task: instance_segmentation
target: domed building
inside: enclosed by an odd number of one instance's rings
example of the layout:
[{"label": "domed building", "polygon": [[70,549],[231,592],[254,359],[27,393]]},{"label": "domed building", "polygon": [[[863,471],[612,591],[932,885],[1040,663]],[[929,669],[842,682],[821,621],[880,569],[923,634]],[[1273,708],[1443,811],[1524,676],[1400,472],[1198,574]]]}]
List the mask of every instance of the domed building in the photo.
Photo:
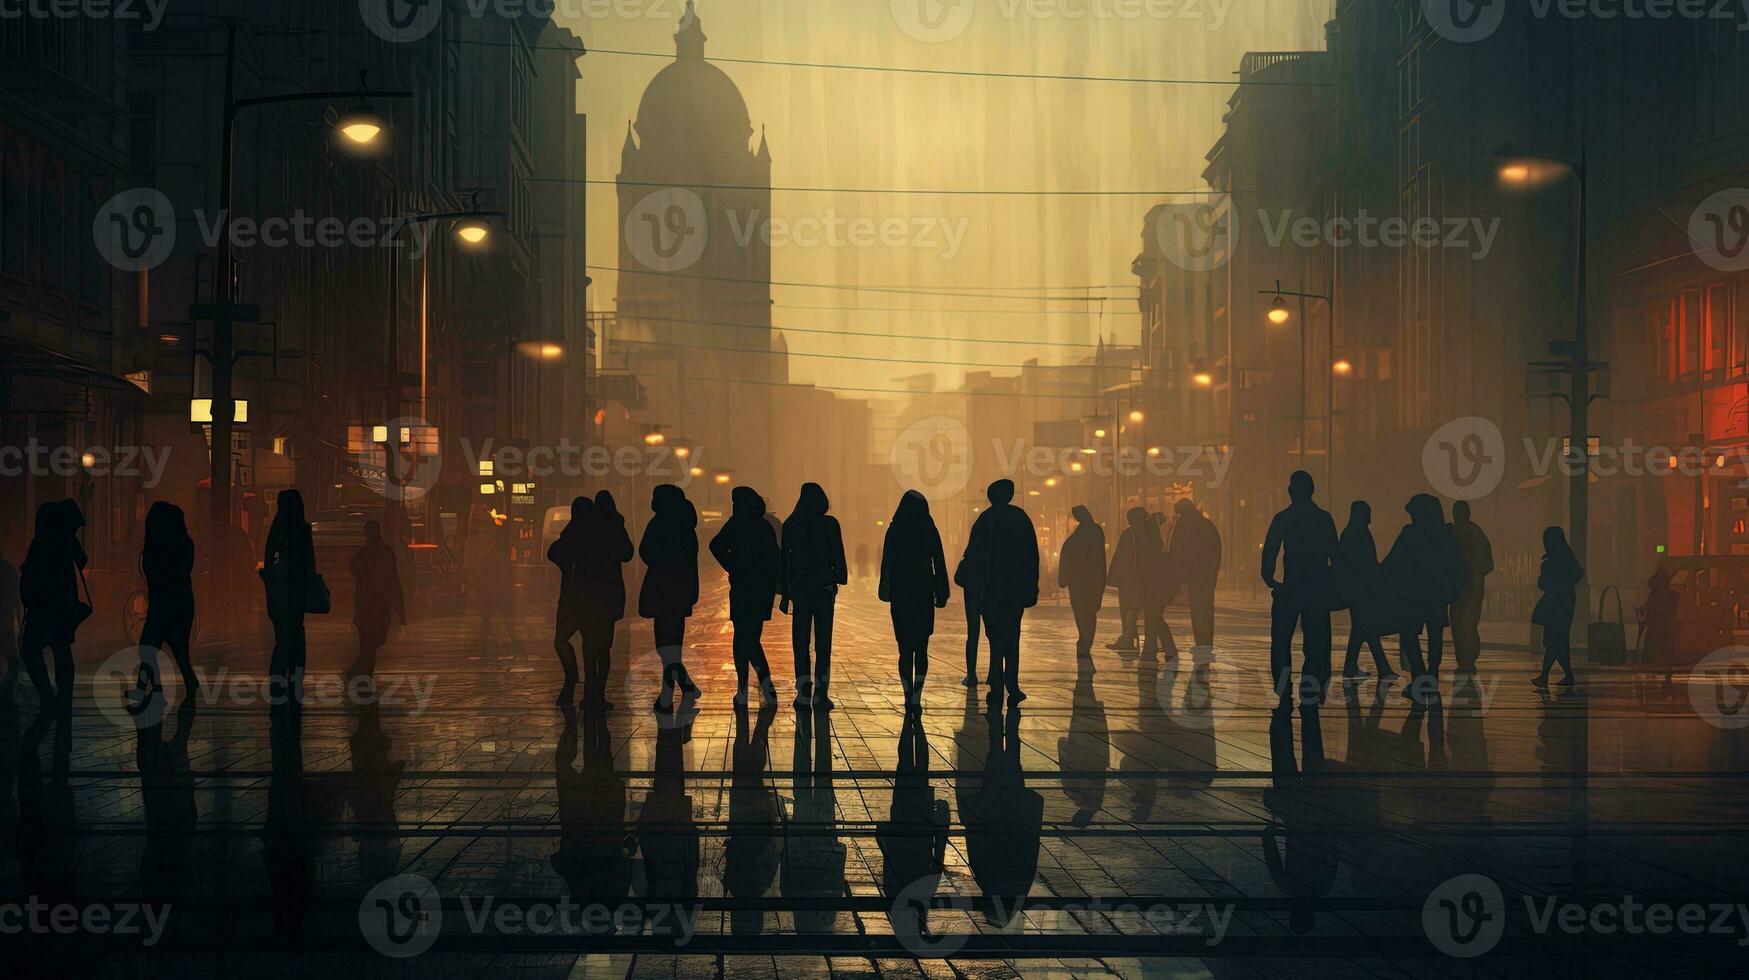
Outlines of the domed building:
[{"label": "domed building", "polygon": [[608,345],[620,345],[645,394],[637,421],[696,447],[692,463],[710,472],[731,471],[735,483],[754,483],[770,476],[772,386],[786,381],[783,358],[772,351],[770,249],[764,231],[770,216],[770,154],[762,131],[756,140],[746,102],[730,76],[704,58],[706,35],[690,1],[675,33],[676,59],[657,72],[642,96],[635,121],[628,124],[617,183],[621,228],[616,330]]}]

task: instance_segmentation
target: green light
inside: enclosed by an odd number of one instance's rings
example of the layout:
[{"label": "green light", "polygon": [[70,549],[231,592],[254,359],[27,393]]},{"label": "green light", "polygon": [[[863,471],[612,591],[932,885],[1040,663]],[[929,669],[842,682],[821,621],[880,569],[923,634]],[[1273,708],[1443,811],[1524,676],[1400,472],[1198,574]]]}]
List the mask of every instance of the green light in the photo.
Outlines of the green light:
[{"label": "green light", "polygon": [[1666,545],[1657,545],[1655,549],[1655,553],[1660,554],[1666,554]]}]

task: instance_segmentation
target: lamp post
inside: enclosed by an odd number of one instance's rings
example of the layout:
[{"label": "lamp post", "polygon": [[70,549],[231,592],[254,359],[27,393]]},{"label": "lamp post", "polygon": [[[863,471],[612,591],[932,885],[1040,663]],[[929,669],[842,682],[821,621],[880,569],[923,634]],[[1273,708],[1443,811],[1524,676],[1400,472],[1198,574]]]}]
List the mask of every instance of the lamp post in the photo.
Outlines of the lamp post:
[{"label": "lamp post", "polygon": [[1589,360],[1587,274],[1588,257],[1587,224],[1587,183],[1584,153],[1578,161],[1523,154],[1507,144],[1493,154],[1500,186],[1507,191],[1526,192],[1570,178],[1575,194],[1574,292],[1575,300],[1573,340],[1566,342],[1557,341],[1550,344],[1550,354],[1567,359],[1559,362],[1532,362],[1532,368],[1552,367],[1569,375],[1570,440],[1569,451],[1577,457],[1569,466],[1569,542],[1582,569],[1586,566],[1588,531],[1589,428],[1588,413],[1592,396],[1590,375],[1605,364]]},{"label": "lamp post", "polygon": [[[215,301],[210,312],[214,328],[211,354],[213,410],[210,479],[211,554],[218,563],[226,560],[231,517],[231,445],[233,434],[234,323],[244,311],[234,298],[232,239],[227,228],[217,237],[215,271]],[[236,122],[242,110],[273,104],[354,99],[354,103],[336,123],[343,144],[362,148],[377,144],[387,122],[374,114],[365,100],[372,98],[404,98],[413,95],[409,90],[367,90],[362,74],[357,90],[298,93],[240,99],[235,97],[236,51],[236,23],[226,26],[226,59],[219,181],[219,216],[228,225],[232,205]],[[214,577],[215,598],[228,600],[232,575]]]},{"label": "lamp post", "polygon": [[[1287,301],[1288,296],[1297,299],[1298,312],[1297,317],[1301,340],[1300,417],[1301,425],[1300,454],[1303,467],[1309,454],[1308,435],[1309,410],[1306,403],[1310,360],[1307,350],[1309,326],[1306,314],[1308,300],[1323,301],[1330,311],[1326,365],[1335,365],[1334,344],[1335,322],[1334,302],[1330,295],[1283,289],[1279,279],[1273,289],[1259,290],[1260,294],[1274,296],[1266,316],[1271,324],[1281,326],[1296,318]],[[1333,384],[1326,378],[1325,448],[1326,470],[1323,485],[1326,501],[1333,501]]]}]

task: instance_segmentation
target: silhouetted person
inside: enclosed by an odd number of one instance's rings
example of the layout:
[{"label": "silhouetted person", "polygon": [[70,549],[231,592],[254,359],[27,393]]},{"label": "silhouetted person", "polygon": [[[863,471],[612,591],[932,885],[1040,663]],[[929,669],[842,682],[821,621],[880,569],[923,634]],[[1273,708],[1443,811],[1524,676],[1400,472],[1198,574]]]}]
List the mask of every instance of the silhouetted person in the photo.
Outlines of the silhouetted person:
[{"label": "silhouetted person", "polygon": [[1470,502],[1461,500],[1453,503],[1450,529],[1464,573],[1458,594],[1451,604],[1450,615],[1457,675],[1474,675],[1481,648],[1480,624],[1485,594],[1485,579],[1495,568],[1491,543],[1481,528],[1471,520]]},{"label": "silhouetted person", "polygon": [[200,816],[189,759],[189,744],[197,709],[195,698],[184,698],[176,713],[176,732],[173,738],[165,739],[164,720],[137,730],[136,763],[140,779],[140,798],[146,816],[146,838],[141,857],[140,871],[142,899],[151,904],[172,904],[186,900],[186,888],[198,863],[191,859]]},{"label": "silhouetted person", "polygon": [[966,671],[961,680],[962,686],[973,689],[978,682],[976,669],[981,631],[980,615],[971,592],[966,590],[966,565],[963,556],[954,572],[953,583],[961,587],[962,602],[966,623],[966,644],[965,649]]},{"label": "silhouetted person", "polygon": [[[1403,528],[1381,566],[1399,622],[1404,625],[1399,639],[1412,676],[1406,694],[1420,702],[1439,699],[1438,673],[1443,651],[1443,631],[1447,623],[1447,611],[1460,589],[1465,574],[1456,543],[1445,520],[1439,500],[1428,494],[1416,494],[1404,506],[1411,522]],[[1428,653],[1423,663],[1420,636],[1423,631],[1427,633]]]},{"label": "silhouetted person", "polygon": [[[722,878],[724,896],[755,901],[767,893],[778,872],[780,835],[777,795],[766,777],[770,726],[775,716],[775,707],[762,706],[753,729],[749,730],[749,712],[744,704],[735,707],[735,735],[731,758],[732,768]],[[730,913],[730,933],[739,935],[758,934],[763,929],[763,911],[755,907],[734,909]]]},{"label": "silhouetted person", "polygon": [[762,631],[772,615],[782,563],[776,533],[765,517],[765,500],[751,488],[743,486],[733,488],[731,515],[709,544],[712,555],[729,576],[730,617],[733,628],[732,650],[737,677],[736,705],[746,705],[749,668],[753,670],[759,682],[763,703],[776,705],[777,695],[762,643]]},{"label": "silhouetted person", "polygon": [[1643,663],[1663,666],[1666,684],[1672,679],[1677,638],[1676,625],[1679,603],[1679,595],[1672,585],[1673,576],[1665,564],[1661,563],[1648,581],[1648,592],[1646,600],[1637,610],[1641,618],[1641,628],[1644,639]]},{"label": "silhouetted person", "polygon": [[516,651],[514,596],[514,575],[511,558],[511,547],[508,526],[499,525],[490,515],[481,517],[482,526],[469,537],[470,550],[467,572],[480,620],[480,641],[483,648],[489,640],[494,621],[502,621],[512,650]]},{"label": "silhouetted person", "polygon": [[[43,706],[70,706],[74,683],[73,644],[77,628],[92,611],[89,604],[81,600],[81,577],[87,558],[76,537],[76,527],[67,508],[73,501],[44,503],[35,516],[35,532],[20,570],[19,590],[24,612],[19,652]],[[44,648],[54,651],[55,681],[51,685],[44,659]]]},{"label": "silhouetted person", "polygon": [[961,814],[965,827],[967,861],[981,893],[980,906],[988,923],[1003,928],[1014,921],[1036,877],[1044,806],[1043,795],[1025,785],[1020,758],[1020,709],[1009,709],[1005,726],[999,709],[987,712],[989,750],[986,754],[981,787]]},{"label": "silhouetted person", "polygon": [[658,727],[651,784],[638,819],[638,833],[643,864],[646,896],[653,900],[667,903],[672,911],[658,919],[648,920],[653,935],[680,936],[675,913],[691,914],[692,908],[682,903],[697,901],[701,835],[693,814],[693,803],[685,787],[685,745],[691,738],[690,716],[681,712],[678,725]]},{"label": "silhouetted person", "polygon": [[20,604],[20,584],[18,570],[0,555],[0,688],[10,689],[14,677],[18,659],[22,608]]},{"label": "silhouetted person", "polygon": [[1142,654],[1145,661],[1152,662],[1162,651],[1168,659],[1178,657],[1179,650],[1163,613],[1179,589],[1179,572],[1172,564],[1163,536],[1164,514],[1150,514],[1145,522],[1135,528],[1133,562],[1141,577],[1140,599],[1143,631]]},{"label": "silhouetted person", "polygon": [[1058,586],[1067,589],[1078,632],[1077,653],[1082,659],[1090,656],[1106,584],[1105,538],[1103,530],[1085,505],[1076,505],[1071,512],[1078,524],[1062,545],[1058,568]]},{"label": "silhouetted person", "polygon": [[[1329,680],[1331,640],[1330,611],[1334,605],[1334,561],[1338,546],[1335,525],[1329,514],[1313,501],[1315,486],[1311,474],[1296,470],[1290,477],[1288,487],[1290,505],[1274,516],[1267,532],[1261,557],[1263,582],[1271,589],[1271,672],[1280,705],[1289,705],[1292,698],[1291,640],[1297,627],[1302,635],[1301,700],[1321,701]],[[1281,560],[1282,578],[1276,579],[1277,556]]]},{"label": "silhouetted person", "polygon": [[1370,530],[1371,509],[1367,501],[1352,502],[1350,517],[1339,538],[1336,568],[1339,594],[1348,606],[1350,627],[1342,676],[1344,680],[1358,680],[1369,675],[1359,668],[1358,655],[1363,644],[1370,648],[1380,681],[1396,677],[1383,651],[1380,638],[1386,615],[1381,606],[1385,601],[1375,540]]},{"label": "silhouetted person", "polygon": [[354,623],[359,645],[358,657],[348,672],[354,675],[371,676],[375,674],[377,653],[387,640],[391,625],[391,616],[402,625],[406,625],[405,603],[394,550],[384,541],[380,523],[374,520],[365,522],[363,544],[348,562],[355,588]]},{"label": "silhouetted person", "polygon": [[[51,906],[73,901],[76,890],[76,855],[80,852],[75,790],[71,787],[71,713],[44,709],[23,733],[17,765],[17,816],[14,849],[17,865],[18,894],[35,897]],[[45,778],[40,752],[41,745],[51,728],[56,733],[51,749],[51,766]],[[20,942],[14,935],[6,940],[10,944]]]},{"label": "silhouetted person", "polygon": [[561,570],[561,586],[556,621],[554,645],[566,678],[556,701],[561,707],[571,704],[578,678],[577,662],[569,637],[578,633],[583,659],[584,704],[602,711],[612,707],[606,696],[615,626],[625,613],[626,599],[623,565],[631,560],[633,552],[625,522],[605,490],[594,499],[580,496],[573,500],[571,520],[548,550],[547,559]]},{"label": "silhouetted person", "polygon": [[699,593],[698,569],[697,512],[680,487],[664,483],[653,488],[651,504],[652,515],[639,542],[639,556],[647,567],[639,595],[639,615],[652,620],[655,646],[663,666],[660,689],[654,705],[657,712],[673,709],[673,691],[677,688],[689,698],[697,698],[700,692],[685,668],[683,659],[686,619],[691,615]]},{"label": "silhouetted person", "polygon": [[[894,903],[889,915],[895,933],[903,942],[927,936],[927,903],[935,892],[943,872],[948,839],[949,811],[946,801],[937,799],[927,776],[930,761],[925,732],[920,714],[907,714],[899,734],[896,770],[888,820],[876,824],[876,842],[882,854],[882,885],[884,897]],[[902,894],[912,898],[901,907],[898,900]]]},{"label": "silhouetted person", "polygon": [[1223,547],[1218,529],[1189,498],[1182,498],[1173,506],[1176,516],[1168,549],[1168,563],[1174,574],[1187,588],[1187,599],[1195,648],[1192,655],[1205,656],[1213,651],[1215,591],[1223,555]]},{"label": "silhouetted person", "polygon": [[1158,532],[1145,508],[1131,507],[1126,514],[1126,527],[1120,534],[1112,555],[1107,577],[1107,587],[1118,591],[1122,631],[1116,640],[1106,646],[1110,649],[1125,651],[1138,650],[1138,626],[1144,605],[1143,588],[1148,573],[1137,550],[1137,534],[1158,537]]},{"label": "silhouetted person", "polygon": [[1550,667],[1559,663],[1564,673],[1558,685],[1571,687],[1575,681],[1570,656],[1570,632],[1576,604],[1575,591],[1585,574],[1567,540],[1563,529],[1552,525],[1543,532],[1543,553],[1537,585],[1540,595],[1532,614],[1532,623],[1543,627],[1544,658],[1541,672],[1531,681],[1534,686],[1547,687]]},{"label": "silhouetted person", "polygon": [[[821,485],[812,482],[803,484],[795,509],[784,522],[781,537],[783,564],[781,608],[788,612],[793,603],[792,638],[797,689],[795,707],[831,708],[833,704],[829,696],[831,649],[837,588],[848,581],[840,525],[828,512],[830,503]],[[815,650],[810,659],[810,638]]]},{"label": "silhouetted person", "polygon": [[1011,503],[1015,484],[1003,478],[992,483],[986,491],[990,506],[979,515],[970,532],[962,566],[967,579],[962,585],[972,595],[990,645],[990,688],[986,701],[999,704],[1005,687],[1011,704],[1019,704],[1026,696],[1018,684],[1021,629],[1024,610],[1035,606],[1038,598],[1039,562],[1036,532],[1028,514]]},{"label": "silhouetted person", "polygon": [[311,524],[305,518],[304,502],[299,491],[287,489],[277,495],[275,516],[268,533],[261,572],[269,616],[274,628],[274,644],[270,674],[286,687],[285,695],[295,699],[304,672],[306,657],[305,615],[308,611],[316,573]]},{"label": "silhouetted person", "polygon": [[190,657],[190,643],[195,611],[192,577],[195,560],[195,547],[186,527],[184,511],[165,500],[153,503],[146,515],[144,539],[139,565],[147,587],[148,609],[139,640],[142,663],[151,690],[161,690],[161,675],[157,661],[159,648],[168,645],[178,668],[186,695],[191,695],[200,687]]},{"label": "silhouetted person", "polygon": [[920,492],[908,489],[902,497],[885,532],[878,588],[878,599],[890,604],[890,613],[898,649],[898,673],[907,710],[921,707],[921,694],[928,669],[928,643],[933,632],[936,609],[945,607],[949,597],[948,577],[941,537],[928,508],[928,501]]},{"label": "silhouetted person", "polygon": [[[627,780],[615,770],[611,738],[604,713],[594,712],[583,718],[580,750],[578,711],[568,706],[564,713],[565,725],[554,754],[561,842],[549,863],[565,882],[573,900],[581,906],[599,902],[614,908],[629,895],[633,875],[632,858],[637,846],[637,836],[626,822]],[[595,916],[581,916],[581,930],[588,935],[611,935],[616,926]]]}]

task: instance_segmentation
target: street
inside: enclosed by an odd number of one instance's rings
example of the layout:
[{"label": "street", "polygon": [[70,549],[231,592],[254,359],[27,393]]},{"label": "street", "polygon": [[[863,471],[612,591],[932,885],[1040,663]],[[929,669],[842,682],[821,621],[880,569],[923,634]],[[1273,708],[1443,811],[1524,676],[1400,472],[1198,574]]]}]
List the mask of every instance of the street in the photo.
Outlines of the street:
[{"label": "street", "polygon": [[[1316,958],[1301,974],[1397,973],[1439,944],[1436,898],[1459,875],[1486,875],[1501,890],[1506,922],[1487,947],[1509,973],[1549,968],[1576,954],[1609,955],[1627,935],[1532,936],[1538,896],[1685,903],[1725,897],[1738,872],[1717,851],[1741,831],[1745,737],[1699,719],[1685,692],[1620,671],[1587,670],[1573,693],[1537,693],[1526,654],[1489,651],[1476,689],[1427,712],[1371,681],[1335,690],[1321,712],[1295,714],[1297,777],[1272,772],[1266,629],[1256,609],[1225,609],[1212,663],[1153,662],[1103,649],[1118,624],[1107,608],[1091,664],[1077,665],[1068,610],[1045,604],[1027,616],[1022,659],[1026,704],[996,722],[960,683],[964,632],[956,603],[940,613],[922,719],[927,792],[947,805],[946,848],[927,933],[908,928],[886,876],[903,721],[886,609],[858,579],[840,596],[830,714],[794,711],[786,618],[773,619],[765,642],[784,703],[736,717],[722,581],[707,582],[686,657],[704,692],[692,716],[651,713],[657,671],[647,622],[635,619],[616,647],[616,707],[600,726],[550,705],[560,677],[543,621],[530,609],[482,646],[477,619],[456,610],[407,626],[382,653],[373,697],[341,677],[354,652],[344,622],[312,616],[310,670],[301,714],[268,704],[258,650],[195,656],[204,684],[190,712],[172,684],[168,710],[133,717],[119,709],[129,677],[101,674],[99,653],[84,647],[70,730],[36,723],[28,684],[9,683],[0,782],[21,822],[3,891],[167,905],[160,938],[132,953],[136,975],[376,974],[406,956],[417,975],[478,975],[488,968],[535,976],[1000,975],[1062,969],[1079,974],[1273,976],[1281,956]],[[371,925],[384,885],[431,889],[429,942]],[[1657,941],[1694,973],[1723,968],[1742,927]],[[105,937],[30,936],[84,972],[106,956]],[[676,849],[697,851],[680,896],[650,882]],[[671,901],[690,931],[660,936],[656,900]],[[1321,736],[1322,762],[1305,735],[1309,717]],[[1168,618],[1181,639],[1189,626],[1179,607]]]}]

